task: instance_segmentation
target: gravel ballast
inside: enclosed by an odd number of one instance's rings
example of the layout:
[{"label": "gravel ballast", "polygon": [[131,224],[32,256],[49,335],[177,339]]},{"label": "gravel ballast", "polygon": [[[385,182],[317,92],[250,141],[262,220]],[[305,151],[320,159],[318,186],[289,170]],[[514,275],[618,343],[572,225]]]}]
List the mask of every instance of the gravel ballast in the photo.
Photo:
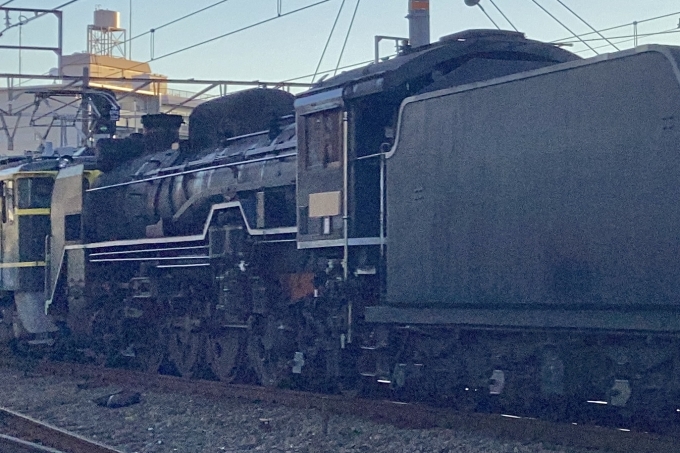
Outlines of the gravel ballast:
[{"label": "gravel ballast", "polygon": [[142,392],[140,403],[116,409],[98,406],[92,400],[123,389],[115,386],[95,387],[85,382],[63,377],[30,375],[18,370],[2,368],[0,372],[0,405],[128,452],[220,452],[239,453],[243,452],[302,453],[331,452],[348,453],[352,452],[465,453],[497,452],[502,453],[577,453],[583,450],[534,443],[528,444],[501,440],[450,429],[402,429],[389,425],[377,424],[354,417],[333,415],[325,419],[318,410],[292,408],[267,403],[197,397],[192,395]]}]

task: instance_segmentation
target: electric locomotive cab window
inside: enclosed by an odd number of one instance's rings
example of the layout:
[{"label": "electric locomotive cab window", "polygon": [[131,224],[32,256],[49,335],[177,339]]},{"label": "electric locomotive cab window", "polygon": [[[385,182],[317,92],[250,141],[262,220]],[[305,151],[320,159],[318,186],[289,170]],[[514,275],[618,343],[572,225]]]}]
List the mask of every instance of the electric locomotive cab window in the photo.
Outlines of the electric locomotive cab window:
[{"label": "electric locomotive cab window", "polygon": [[342,109],[332,109],[313,113],[302,117],[300,130],[302,137],[301,143],[304,147],[303,154],[305,157],[305,164],[306,168],[329,167],[339,167],[342,153]]},{"label": "electric locomotive cab window", "polygon": [[10,180],[6,181],[0,182],[0,196],[2,199],[2,213],[1,211],[2,219],[2,223],[13,223],[14,219],[14,182]]},{"label": "electric locomotive cab window", "polygon": [[18,187],[18,209],[50,208],[52,190],[54,182],[52,178],[45,177],[39,178],[22,178],[17,181]]}]

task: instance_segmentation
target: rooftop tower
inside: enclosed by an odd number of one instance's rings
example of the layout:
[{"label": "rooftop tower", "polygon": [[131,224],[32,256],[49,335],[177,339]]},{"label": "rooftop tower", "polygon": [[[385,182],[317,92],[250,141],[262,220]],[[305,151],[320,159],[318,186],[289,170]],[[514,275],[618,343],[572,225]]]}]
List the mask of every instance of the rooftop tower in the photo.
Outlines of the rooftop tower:
[{"label": "rooftop tower", "polygon": [[120,12],[102,9],[95,9],[94,14],[94,23],[88,26],[87,54],[126,58],[126,30],[120,27]]}]

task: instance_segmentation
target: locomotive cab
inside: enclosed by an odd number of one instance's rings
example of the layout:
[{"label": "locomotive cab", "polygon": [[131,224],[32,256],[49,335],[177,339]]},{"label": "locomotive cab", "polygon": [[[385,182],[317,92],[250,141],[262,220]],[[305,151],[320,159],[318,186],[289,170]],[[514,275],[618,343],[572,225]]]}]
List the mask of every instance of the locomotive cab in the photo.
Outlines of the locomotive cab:
[{"label": "locomotive cab", "polygon": [[415,48],[405,48],[395,57],[321,81],[312,90],[299,96],[295,102],[298,140],[297,204],[298,226],[298,249],[333,249],[336,255],[342,254],[346,273],[375,273],[381,264],[387,242],[385,214],[385,156],[394,143],[400,104],[408,96],[480,81],[579,59],[574,55],[555,46],[526,39],[522,33],[484,30],[472,30],[444,37],[435,43]]},{"label": "locomotive cab", "polygon": [[[3,296],[2,300],[4,323],[5,327],[12,326],[12,334],[6,329],[4,333],[8,338],[17,337],[28,339],[32,344],[48,341],[47,334],[57,329],[45,314],[43,308],[43,295],[46,262],[45,239],[50,233],[50,200],[56,172],[47,170],[30,170],[31,166],[40,165],[29,163],[0,171],[0,257],[0,290]],[[13,306],[16,307],[16,318],[13,313]]]}]

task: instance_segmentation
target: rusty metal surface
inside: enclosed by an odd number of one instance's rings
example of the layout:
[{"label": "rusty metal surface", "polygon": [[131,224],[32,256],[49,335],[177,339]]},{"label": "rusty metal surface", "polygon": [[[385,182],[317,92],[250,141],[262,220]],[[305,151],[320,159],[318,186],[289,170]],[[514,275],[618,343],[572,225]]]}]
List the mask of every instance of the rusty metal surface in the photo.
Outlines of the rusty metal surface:
[{"label": "rusty metal surface", "polygon": [[153,375],[125,370],[104,368],[63,363],[42,363],[37,371],[42,373],[68,376],[111,384],[133,386],[139,389],[199,395],[206,397],[241,399],[251,402],[256,401],[282,404],[290,407],[311,408],[322,411],[325,418],[330,414],[351,415],[381,423],[387,423],[403,428],[423,429],[428,428],[445,428],[473,432],[509,440],[541,442],[579,448],[602,450],[618,453],[677,453],[680,438],[633,431],[629,432],[590,425],[578,425],[567,423],[557,423],[529,418],[510,417],[497,414],[470,413],[429,407],[424,405],[389,401],[380,401],[244,385],[228,385],[219,382],[184,379],[170,376]]},{"label": "rusty metal surface", "polygon": [[[47,449],[39,450],[19,449],[19,444],[13,445],[17,452],[48,452],[57,453],[61,452],[68,453],[122,453],[121,451],[56,427],[50,425],[14,411],[4,408],[0,408],[0,429],[24,440],[38,443]],[[16,451],[3,448],[4,443],[0,443],[0,451]],[[25,443],[25,447],[30,449],[30,443]],[[11,441],[7,438],[8,446]]]}]

